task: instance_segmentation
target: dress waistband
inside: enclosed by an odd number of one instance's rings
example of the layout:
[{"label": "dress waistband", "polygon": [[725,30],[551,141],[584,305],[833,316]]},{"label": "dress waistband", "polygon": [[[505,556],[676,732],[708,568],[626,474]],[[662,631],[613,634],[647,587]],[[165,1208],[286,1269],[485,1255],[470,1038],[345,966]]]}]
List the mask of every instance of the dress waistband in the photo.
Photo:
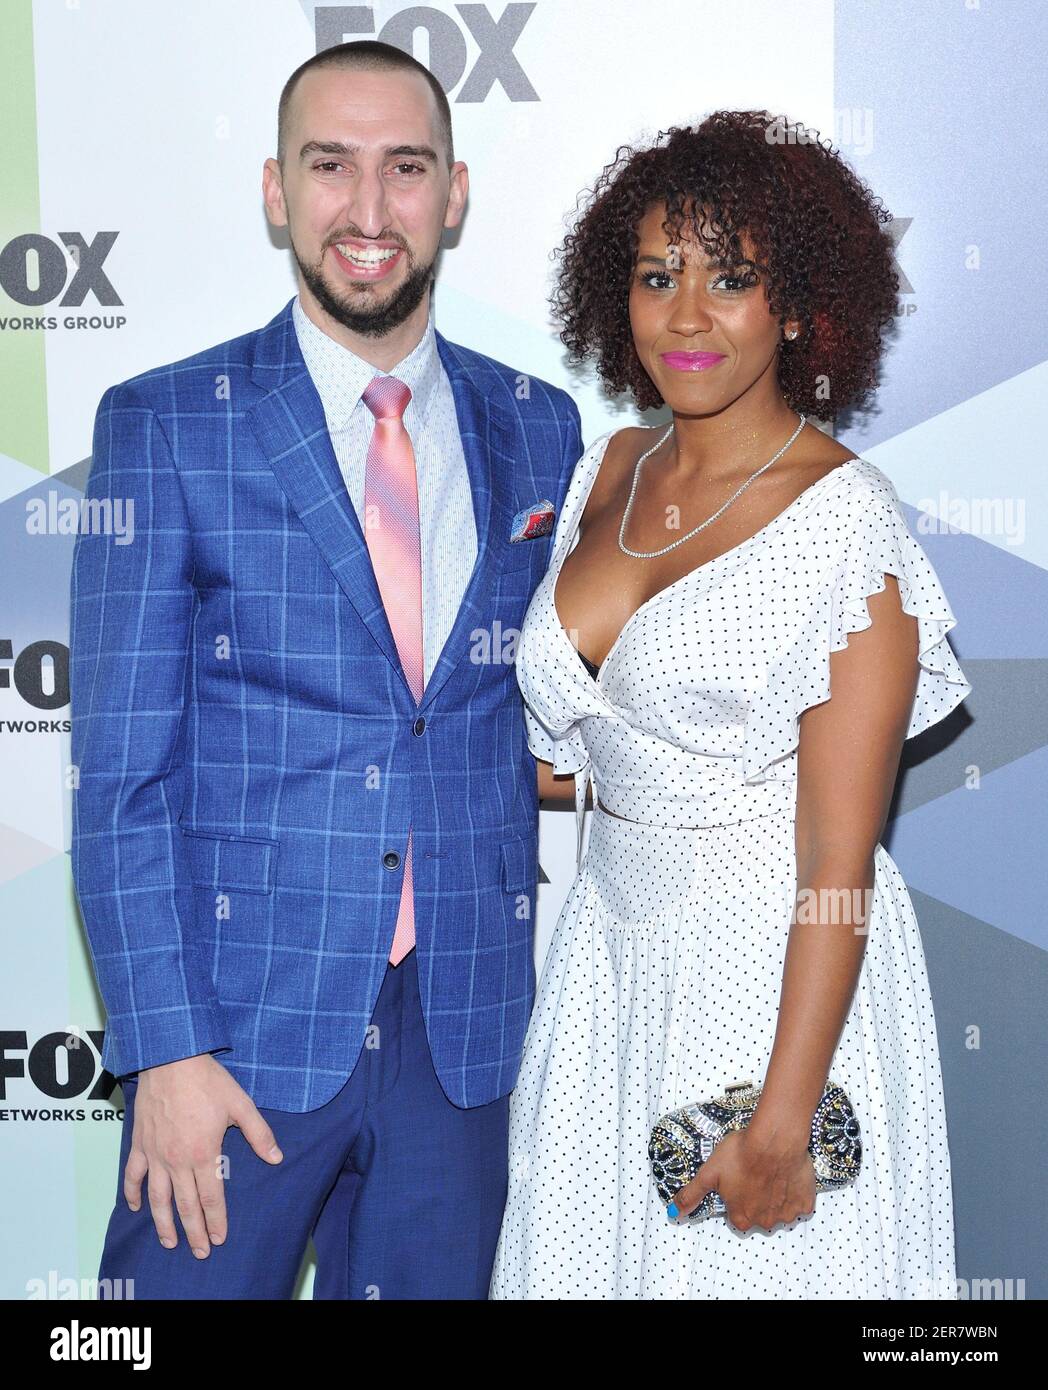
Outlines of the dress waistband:
[{"label": "dress waistband", "polygon": [[[752,786],[740,784],[729,791],[723,791],[694,807],[694,815],[688,815],[688,825],[662,822],[667,829],[699,829],[728,825],[794,809],[795,782],[788,780]],[[588,761],[575,775],[575,800],[577,835],[577,867],[581,865],[587,789],[591,790],[594,809],[597,805],[598,796],[592,762]],[[601,800],[601,809],[626,823],[632,822],[658,826],[660,821],[644,821],[643,812],[630,818],[617,813]]]}]

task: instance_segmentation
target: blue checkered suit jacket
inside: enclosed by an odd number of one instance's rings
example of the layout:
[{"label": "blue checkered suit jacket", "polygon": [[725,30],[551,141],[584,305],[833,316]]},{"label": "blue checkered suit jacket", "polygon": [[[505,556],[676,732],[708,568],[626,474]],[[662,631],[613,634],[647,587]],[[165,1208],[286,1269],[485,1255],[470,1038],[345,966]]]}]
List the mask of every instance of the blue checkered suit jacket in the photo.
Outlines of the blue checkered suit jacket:
[{"label": "blue checkered suit jacket", "polygon": [[537,790],[512,659],[524,611],[549,559],[551,537],[510,543],[513,513],[541,498],[560,506],[581,447],[578,412],[566,393],[436,336],[452,386],[476,513],[479,554],[455,623],[417,708],[405,681],[360,526],[334,455],[319,398],[301,357],[289,303],[265,328],[108,389],[98,409],[87,501],[133,501],[133,543],[82,523],[73,560],[71,640],[72,756],[79,773],[71,841],[74,881],[108,1018],[101,1061],[117,1076],[201,1052],[214,1052],[260,1106],[303,1112],[328,1102],[350,1076],[366,1036],[394,931],[409,824],[412,828],[419,980],[434,1067],[455,1105],[479,1106],[512,1090],[534,992],[532,933],[537,865]]}]

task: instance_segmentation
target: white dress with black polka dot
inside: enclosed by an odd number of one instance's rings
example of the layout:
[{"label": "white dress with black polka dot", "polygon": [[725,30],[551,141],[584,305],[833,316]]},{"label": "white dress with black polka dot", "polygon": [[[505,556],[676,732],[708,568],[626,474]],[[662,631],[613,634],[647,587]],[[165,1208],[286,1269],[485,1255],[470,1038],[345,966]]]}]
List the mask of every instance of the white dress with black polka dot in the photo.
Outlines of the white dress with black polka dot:
[{"label": "white dress with black polka dot", "polygon": [[629,821],[595,810],[584,858],[564,904],[543,969],[511,1109],[509,1193],[491,1284],[492,1299],[904,1299],[956,1297],[950,1166],[937,1035],[921,940],[907,889],[893,860],[879,844],[864,963],[829,1074],[850,1096],[863,1131],[863,1169],[853,1187],[818,1195],[813,1217],[742,1234],[721,1217],[671,1224],[651,1179],[647,1156],[650,1128],[662,1114],[746,1080],[762,1083],[773,1041],[796,880],[794,822],[799,715],[831,696],[829,656],[871,623],[865,598],[884,589],[886,572],[898,577],[904,610],[918,618],[920,674],[907,738],[940,720],[971,691],[945,638],[956,622],[929,559],[909,532],[890,479],[864,458],[847,461],[816,482],[758,533],[654,595],[629,620],[594,679],[558,620],[552,594],[611,434],[594,441],[578,464],[557,525],[552,562],[528,609],[516,656],[531,749],[559,772],[576,772],[583,799],[590,775],[601,805]]}]

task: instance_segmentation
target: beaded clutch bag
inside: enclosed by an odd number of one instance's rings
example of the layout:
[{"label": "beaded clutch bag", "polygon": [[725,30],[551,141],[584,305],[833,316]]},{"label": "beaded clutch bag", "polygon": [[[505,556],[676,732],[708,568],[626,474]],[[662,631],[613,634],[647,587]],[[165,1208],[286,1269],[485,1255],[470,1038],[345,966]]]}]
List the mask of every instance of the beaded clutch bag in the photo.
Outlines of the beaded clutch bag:
[{"label": "beaded clutch bag", "polygon": [[[702,1164],[709,1159],[718,1141],[728,1132],[745,1129],[752,1117],[762,1090],[749,1081],[726,1087],[725,1095],[707,1101],[690,1104],[659,1119],[652,1132],[648,1152],[659,1197],[665,1205],[696,1176]],[[860,1173],[862,1154],[860,1128],[845,1091],[829,1080],[813,1117],[808,1151],[813,1160],[817,1192],[832,1191],[853,1183]],[[726,1208],[717,1191],[711,1191],[688,1217],[693,1220],[724,1213]]]}]

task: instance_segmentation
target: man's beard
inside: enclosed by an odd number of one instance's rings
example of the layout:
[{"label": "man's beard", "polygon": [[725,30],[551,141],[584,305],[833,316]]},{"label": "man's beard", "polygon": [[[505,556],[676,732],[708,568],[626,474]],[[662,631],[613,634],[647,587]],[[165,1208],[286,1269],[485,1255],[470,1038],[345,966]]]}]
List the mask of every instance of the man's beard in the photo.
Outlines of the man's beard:
[{"label": "man's beard", "polygon": [[417,308],[433,282],[435,260],[424,266],[418,266],[405,246],[404,250],[410,268],[407,277],[389,299],[383,303],[358,309],[345,304],[332,293],[318,268],[307,266],[299,256],[292,241],[292,249],[304,282],[324,312],[334,320],[353,332],[365,337],[381,338],[403,323]]}]

